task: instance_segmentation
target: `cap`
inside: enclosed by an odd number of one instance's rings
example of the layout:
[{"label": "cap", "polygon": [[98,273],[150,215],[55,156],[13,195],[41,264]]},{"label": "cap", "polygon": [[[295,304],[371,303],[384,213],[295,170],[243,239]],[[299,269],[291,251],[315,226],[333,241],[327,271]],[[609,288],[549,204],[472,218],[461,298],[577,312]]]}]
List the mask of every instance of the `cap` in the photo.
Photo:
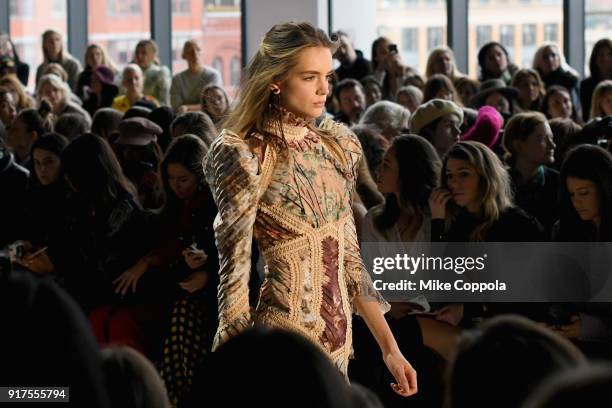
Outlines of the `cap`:
[{"label": "cap", "polygon": [[461,121],[463,121],[463,110],[458,105],[451,101],[440,99],[433,99],[419,106],[415,111],[411,119],[411,124],[410,129],[411,133],[419,134],[419,133],[424,127],[438,119],[449,114],[456,114]]},{"label": "cap", "polygon": [[157,140],[157,135],[162,134],[162,129],[156,124],[148,119],[140,117],[134,117],[122,120],[119,125],[119,136],[115,142],[115,143],[123,145],[145,146],[146,145]]}]

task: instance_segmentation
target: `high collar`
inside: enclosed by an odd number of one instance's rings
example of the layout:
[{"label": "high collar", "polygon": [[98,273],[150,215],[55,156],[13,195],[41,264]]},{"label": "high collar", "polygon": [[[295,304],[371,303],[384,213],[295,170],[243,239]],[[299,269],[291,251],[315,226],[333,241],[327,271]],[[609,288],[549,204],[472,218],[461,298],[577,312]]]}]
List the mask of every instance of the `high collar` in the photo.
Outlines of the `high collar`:
[{"label": "high collar", "polygon": [[318,142],[319,138],[313,130],[315,126],[315,121],[304,118],[293,113],[281,107],[274,107],[275,115],[280,113],[282,129],[279,129],[278,124],[273,122],[268,123],[266,127],[266,131],[275,135],[283,137],[283,136],[288,145],[295,147],[303,145],[307,141]]}]

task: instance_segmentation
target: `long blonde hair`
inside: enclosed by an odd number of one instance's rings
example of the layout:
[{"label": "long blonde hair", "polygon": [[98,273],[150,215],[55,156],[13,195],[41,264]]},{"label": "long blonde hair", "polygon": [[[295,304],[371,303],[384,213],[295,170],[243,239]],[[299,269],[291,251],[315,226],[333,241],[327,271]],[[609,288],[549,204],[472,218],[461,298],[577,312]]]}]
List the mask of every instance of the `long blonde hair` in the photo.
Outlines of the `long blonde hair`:
[{"label": "long blonde hair", "polygon": [[612,92],[612,80],[604,80],[597,85],[593,93],[591,104],[590,117],[588,118],[592,119],[596,117],[600,117],[605,116],[603,111],[601,107],[601,103],[604,98],[606,94]]},{"label": "long blonde hair", "polygon": [[88,61],[90,53],[95,49],[97,49],[101,52],[102,56],[102,65],[103,65],[111,69],[115,75],[119,73],[119,71],[116,65],[107,52],[104,48],[97,44],[90,44],[87,48],[85,53],[83,62],[87,65],[89,64]]},{"label": "long blonde hair", "polygon": [[471,241],[482,241],[493,224],[506,209],[513,206],[513,194],[509,175],[499,158],[486,146],[480,142],[470,141],[465,141],[454,144],[444,158],[442,173],[442,188],[448,188],[448,182],[446,171],[449,158],[462,160],[470,164],[475,170],[479,177],[479,187],[481,194],[481,205],[478,216],[479,223],[470,236]]},{"label": "long blonde hair", "polygon": [[436,61],[441,55],[445,53],[449,55],[453,63],[453,71],[449,79],[454,82],[456,79],[466,76],[457,69],[455,56],[453,50],[446,46],[440,46],[431,51],[428,57],[426,65],[426,76],[429,80],[436,72],[434,72],[434,65]]},{"label": "long blonde hair", "polygon": [[331,41],[325,32],[307,22],[292,22],[279,23],[272,27],[265,35],[256,54],[250,61],[246,69],[246,74],[241,82],[238,101],[222,123],[220,128],[226,128],[244,138],[254,131],[266,135],[266,130],[271,124],[275,127],[282,129],[280,111],[274,108],[274,96],[269,88],[272,83],[282,81],[290,70],[296,65],[300,52],[306,48],[319,46],[329,48],[333,53],[337,46],[335,42]]}]

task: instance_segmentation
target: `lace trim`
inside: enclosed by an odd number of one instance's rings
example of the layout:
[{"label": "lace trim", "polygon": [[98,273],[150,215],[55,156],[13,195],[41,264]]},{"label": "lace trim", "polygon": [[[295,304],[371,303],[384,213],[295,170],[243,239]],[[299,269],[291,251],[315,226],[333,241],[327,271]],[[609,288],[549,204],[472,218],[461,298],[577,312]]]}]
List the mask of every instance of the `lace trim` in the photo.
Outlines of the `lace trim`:
[{"label": "lace trim", "polygon": [[[281,107],[280,108],[273,108],[281,114],[282,122],[282,133],[284,136],[285,140],[289,146],[298,150],[303,151],[320,142],[320,137],[313,131],[314,121],[303,118]],[[265,131],[280,136],[281,130],[276,127],[272,122],[266,126]]]}]

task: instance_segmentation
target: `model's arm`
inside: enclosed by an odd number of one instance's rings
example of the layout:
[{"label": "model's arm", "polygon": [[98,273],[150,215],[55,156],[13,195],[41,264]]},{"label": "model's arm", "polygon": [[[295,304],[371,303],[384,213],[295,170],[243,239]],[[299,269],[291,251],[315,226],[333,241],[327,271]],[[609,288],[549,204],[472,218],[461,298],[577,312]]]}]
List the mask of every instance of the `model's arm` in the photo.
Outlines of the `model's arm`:
[{"label": "model's arm", "polygon": [[230,338],[251,326],[252,322],[249,307],[249,293],[248,288],[251,266],[251,252],[253,228],[257,211],[257,201],[260,176],[258,158],[250,151],[245,141],[234,135],[224,131],[211,146],[206,163],[205,173],[218,209],[218,213],[214,223],[215,235],[219,258],[219,279],[218,292],[219,324],[213,345],[213,351]]}]

